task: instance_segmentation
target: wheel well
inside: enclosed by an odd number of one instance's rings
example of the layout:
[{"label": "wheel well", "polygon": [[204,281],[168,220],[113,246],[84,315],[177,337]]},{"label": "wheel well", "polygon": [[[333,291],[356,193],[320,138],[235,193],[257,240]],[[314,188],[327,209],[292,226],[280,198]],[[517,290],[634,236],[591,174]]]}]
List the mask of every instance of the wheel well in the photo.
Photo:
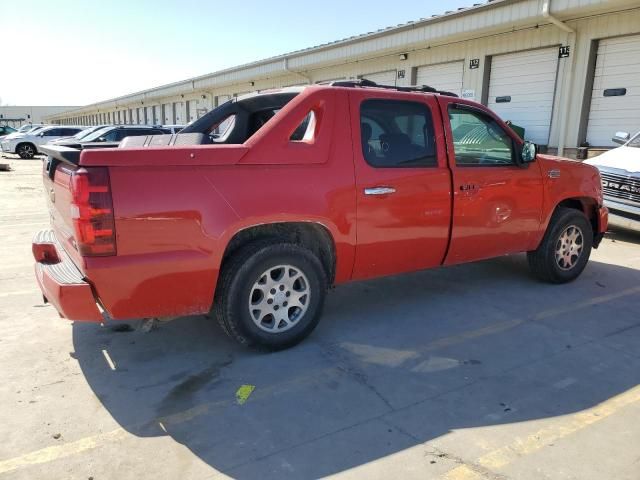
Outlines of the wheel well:
[{"label": "wheel well", "polygon": [[317,255],[325,270],[330,284],[334,282],[336,260],[335,245],[331,234],[326,227],[320,224],[308,222],[287,222],[253,226],[237,232],[228,244],[223,255],[221,269],[229,258],[240,248],[256,241],[272,239],[276,242],[295,244],[307,248]]},{"label": "wheel well", "polygon": [[37,147],[32,142],[28,142],[28,141],[26,142],[21,142],[16,145],[16,151],[22,145],[31,145],[37,153]]},{"label": "wheel well", "polygon": [[561,207],[574,209],[583,212],[590,222],[594,233],[598,232],[598,226],[597,205],[594,199],[587,197],[580,197],[578,198],[571,198],[563,200],[556,206],[556,210]]}]

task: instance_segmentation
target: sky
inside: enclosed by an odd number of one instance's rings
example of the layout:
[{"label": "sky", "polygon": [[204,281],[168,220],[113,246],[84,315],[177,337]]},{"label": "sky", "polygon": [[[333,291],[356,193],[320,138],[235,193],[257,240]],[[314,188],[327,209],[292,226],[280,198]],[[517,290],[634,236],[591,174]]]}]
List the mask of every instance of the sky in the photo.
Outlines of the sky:
[{"label": "sky", "polygon": [[312,2],[295,2],[280,0],[262,1],[132,0],[30,0],[26,1],[0,0],[0,21],[3,43],[0,55],[0,103],[4,105],[84,105],[328,42],[471,5],[475,0],[446,0],[430,1],[408,0],[327,0]]}]

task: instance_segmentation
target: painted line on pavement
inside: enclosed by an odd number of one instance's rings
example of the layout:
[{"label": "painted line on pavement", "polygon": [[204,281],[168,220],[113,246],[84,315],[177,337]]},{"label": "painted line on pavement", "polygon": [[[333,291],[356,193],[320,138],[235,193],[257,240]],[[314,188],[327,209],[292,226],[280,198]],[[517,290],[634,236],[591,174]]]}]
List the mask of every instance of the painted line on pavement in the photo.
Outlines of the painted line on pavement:
[{"label": "painted line on pavement", "polygon": [[[236,402],[235,397],[231,399],[204,403],[162,418],[158,418],[140,425],[130,425],[126,429],[121,427],[106,433],[85,438],[58,446],[48,447],[9,459],[0,461],[0,475],[23,467],[55,461],[93,449],[107,442],[116,441],[134,435],[128,431],[138,431],[148,425],[158,426],[159,422],[164,426],[178,425],[210,412],[213,408],[230,406]],[[499,322],[482,328],[437,340],[426,345],[420,352],[429,351],[457,344],[469,340],[505,331],[528,321],[545,319],[559,314],[582,309],[592,305],[603,303],[640,292],[640,286],[631,288],[612,294],[600,296],[571,306],[552,309],[539,313],[532,318]],[[284,392],[287,388],[300,387],[314,382],[322,374],[343,374],[339,367],[330,367],[316,370],[278,384],[262,387],[251,396],[255,399],[266,398],[269,394]],[[610,411],[609,415],[623,406],[640,399],[640,386],[602,403],[594,408],[600,408],[603,412]],[[501,449],[481,458],[484,462],[494,466],[509,457]],[[569,418],[582,419],[581,429],[602,418],[591,413],[592,409],[575,415]],[[466,471],[479,474],[468,466],[464,465],[450,471],[450,475],[464,475]],[[476,480],[471,476],[446,476],[446,480]],[[559,426],[555,429],[550,427],[556,436],[566,431],[566,427]],[[536,445],[534,437],[527,449],[533,451]],[[539,448],[550,442],[549,438]],[[574,427],[568,434],[578,430]]]},{"label": "painted line on pavement", "polygon": [[[640,401],[640,384],[593,407],[559,420],[553,425],[541,429],[523,438],[518,437],[510,444],[495,450],[482,456],[475,462],[495,474],[500,470],[521,458],[538,451],[552,443],[576,433],[596,423],[609,417],[625,407]],[[444,480],[470,480],[478,478],[490,478],[490,476],[482,475],[477,471],[466,465],[462,465],[451,470],[444,476]]]}]

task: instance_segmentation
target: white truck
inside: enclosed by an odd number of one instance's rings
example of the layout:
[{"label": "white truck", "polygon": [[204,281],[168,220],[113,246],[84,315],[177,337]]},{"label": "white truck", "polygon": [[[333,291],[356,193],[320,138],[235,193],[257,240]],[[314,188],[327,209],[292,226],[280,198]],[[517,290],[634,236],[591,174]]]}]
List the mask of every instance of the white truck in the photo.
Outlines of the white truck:
[{"label": "white truck", "polygon": [[625,132],[617,132],[612,140],[621,146],[606,152],[585,162],[598,168],[601,174],[605,206],[609,208],[609,224],[633,230],[640,232],[640,131],[633,136]]}]

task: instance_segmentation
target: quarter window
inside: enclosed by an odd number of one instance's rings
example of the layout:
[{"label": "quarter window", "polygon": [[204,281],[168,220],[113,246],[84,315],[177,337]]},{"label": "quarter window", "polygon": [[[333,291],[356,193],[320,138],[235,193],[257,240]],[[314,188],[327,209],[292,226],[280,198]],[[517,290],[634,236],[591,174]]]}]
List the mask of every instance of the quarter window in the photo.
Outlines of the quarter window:
[{"label": "quarter window", "polygon": [[437,166],[434,129],[431,113],[427,106],[419,102],[383,100],[365,100],[361,106],[361,139],[363,155],[368,164],[376,168],[427,167]]},{"label": "quarter window", "polygon": [[456,166],[502,166],[514,164],[514,157],[513,140],[493,118],[483,113],[478,111],[450,106],[448,110],[452,134],[456,162]]}]

